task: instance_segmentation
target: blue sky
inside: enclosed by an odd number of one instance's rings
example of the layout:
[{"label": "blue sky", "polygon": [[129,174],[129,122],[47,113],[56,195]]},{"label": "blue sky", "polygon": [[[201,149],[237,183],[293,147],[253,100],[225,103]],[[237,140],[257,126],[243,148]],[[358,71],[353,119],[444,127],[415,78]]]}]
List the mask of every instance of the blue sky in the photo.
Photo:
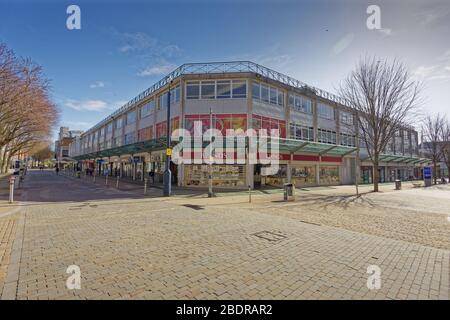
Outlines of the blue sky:
[{"label": "blue sky", "polygon": [[[275,0],[271,1],[241,0],[168,1],[10,1],[0,0],[0,39],[22,56],[29,57],[43,66],[46,76],[51,79],[53,98],[61,110],[61,124],[74,129],[87,129],[181,64],[191,62],[251,60],[292,76],[309,84],[334,92],[340,82],[351,70],[359,58],[365,55],[376,55],[382,58],[400,58],[416,77],[424,82],[424,109],[432,113],[450,110],[450,5],[448,1],[366,1],[362,0],[294,1]],[[366,7],[375,3],[381,7],[381,30],[369,30],[366,26]],[[66,9],[72,3],[81,7],[81,30],[67,30],[66,25]]]}]

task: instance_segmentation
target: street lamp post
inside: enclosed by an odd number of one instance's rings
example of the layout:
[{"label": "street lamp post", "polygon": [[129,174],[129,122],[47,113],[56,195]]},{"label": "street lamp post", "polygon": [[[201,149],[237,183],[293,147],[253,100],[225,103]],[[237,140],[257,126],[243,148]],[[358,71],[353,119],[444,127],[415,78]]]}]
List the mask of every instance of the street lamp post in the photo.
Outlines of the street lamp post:
[{"label": "street lamp post", "polygon": [[[214,158],[211,152],[209,161],[208,172],[208,197],[212,197],[214,196],[213,189],[212,177],[213,173],[213,168],[212,163],[214,159]],[[212,144],[212,109],[210,108],[209,118],[210,134],[210,144]]]},{"label": "street lamp post", "polygon": [[163,177],[164,188],[163,191],[163,196],[170,197],[171,193],[171,173],[170,169],[171,153],[170,149],[171,143],[170,117],[171,98],[170,87],[171,83],[172,85],[172,80],[169,84],[167,102],[167,125],[166,148],[166,156],[165,169]]}]

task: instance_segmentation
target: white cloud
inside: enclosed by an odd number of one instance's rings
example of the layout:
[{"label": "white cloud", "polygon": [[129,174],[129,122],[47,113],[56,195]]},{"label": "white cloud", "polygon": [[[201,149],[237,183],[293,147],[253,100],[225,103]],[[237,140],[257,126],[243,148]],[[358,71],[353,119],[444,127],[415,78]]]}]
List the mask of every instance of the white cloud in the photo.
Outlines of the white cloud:
[{"label": "white cloud", "polygon": [[432,64],[419,66],[413,71],[413,75],[422,80],[430,80],[428,81],[437,80],[441,80],[445,81],[450,80],[450,50],[448,50],[439,56],[435,60],[436,62]]},{"label": "white cloud", "polygon": [[119,38],[121,43],[118,49],[120,53],[137,53],[142,54],[146,56],[157,57],[162,57],[169,58],[177,56],[181,51],[181,50],[177,44],[164,43],[156,38],[149,35],[143,32],[129,33],[123,33],[115,31],[112,33]]},{"label": "white cloud", "polygon": [[434,64],[436,65],[420,66],[413,71],[413,75],[417,77],[422,80],[426,80],[430,81],[435,80],[449,80],[450,78],[450,66],[446,66],[441,64]]},{"label": "white cloud", "polygon": [[450,60],[450,50],[448,50],[437,59],[440,61],[445,61]]},{"label": "white cloud", "polygon": [[105,87],[105,83],[102,81],[97,81],[93,83],[90,86],[90,88],[103,88]]},{"label": "white cloud", "polygon": [[432,26],[437,25],[441,23],[445,23],[450,16],[450,10],[447,3],[436,3],[434,6],[423,8],[415,15],[419,24],[423,26]]},{"label": "white cloud", "polygon": [[336,56],[343,52],[346,48],[350,46],[350,45],[353,41],[355,36],[353,33],[349,33],[347,34],[337,42],[335,44],[332,48],[331,51],[330,55],[332,56]]},{"label": "white cloud", "polygon": [[166,64],[168,65],[163,65],[148,67],[144,69],[137,73],[137,75],[142,77],[149,76],[164,75],[171,72],[172,71],[176,68],[176,66],[171,64]]},{"label": "white cloud", "polygon": [[281,47],[279,43],[277,43],[271,46],[261,49],[255,52],[247,53],[236,55],[229,56],[225,59],[230,61],[241,60],[247,60],[255,62],[267,67],[283,72],[283,70],[287,72],[295,61],[294,57],[292,55],[280,51]]},{"label": "white cloud", "polygon": [[107,109],[108,109],[108,105],[105,101],[99,100],[86,100],[82,101],[70,99],[69,99],[63,104],[67,107],[80,111],[97,111],[95,112],[103,111]]},{"label": "white cloud", "polygon": [[86,130],[94,126],[94,123],[82,121],[63,121],[60,123],[64,126],[67,126],[72,129],[77,130]]}]

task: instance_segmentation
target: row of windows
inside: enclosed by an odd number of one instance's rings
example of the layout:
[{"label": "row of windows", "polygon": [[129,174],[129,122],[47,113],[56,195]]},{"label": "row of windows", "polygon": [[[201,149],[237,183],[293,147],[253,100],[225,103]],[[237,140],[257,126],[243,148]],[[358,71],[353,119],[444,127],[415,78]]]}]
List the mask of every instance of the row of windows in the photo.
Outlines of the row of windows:
[{"label": "row of windows", "polygon": [[353,114],[348,112],[342,111],[340,113],[340,117],[341,123],[343,123],[349,125],[353,125],[354,123],[354,118]]},{"label": "row of windows", "polygon": [[155,107],[155,100],[151,99],[153,100],[151,100],[145,104],[140,108],[140,118],[144,118],[150,115],[154,111]]},{"label": "row of windows", "polygon": [[319,117],[330,120],[335,120],[335,112],[334,108],[328,105],[322,103],[318,103],[317,106],[317,112]]},{"label": "row of windows", "polygon": [[[170,101],[171,105],[180,101],[181,96],[180,90],[180,86],[178,86],[170,90]],[[168,106],[168,92],[165,92],[165,93],[159,96],[159,105],[158,110],[169,107]]]},{"label": "row of windows", "polygon": [[270,86],[256,82],[253,82],[252,87],[252,95],[253,99],[266,103],[282,106],[283,106],[283,92],[275,87]]},{"label": "row of windows", "polygon": [[345,146],[351,147],[355,147],[356,145],[356,139],[354,135],[347,134],[343,133],[340,133],[340,145]]},{"label": "row of windows", "polygon": [[314,131],[313,127],[309,127],[300,125],[299,124],[291,123],[290,126],[290,135],[291,139],[298,139],[308,141],[314,141]]},{"label": "row of windows", "polygon": [[247,86],[245,80],[210,80],[206,81],[191,81],[186,83],[186,99],[216,99],[239,98],[246,98]]},{"label": "row of windows", "polygon": [[336,138],[337,136],[335,131],[328,130],[322,129],[318,129],[318,142],[329,144],[336,144]]},{"label": "row of windows", "polygon": [[130,144],[135,142],[135,134],[133,131],[132,133],[126,134],[124,137],[124,143],[125,145]]},{"label": "row of windows", "polygon": [[289,97],[288,102],[290,107],[295,110],[306,113],[311,114],[313,113],[312,106],[312,101],[309,99],[301,96],[295,95],[289,95]]},{"label": "row of windows", "polygon": [[135,110],[128,112],[126,116],[126,124],[129,125],[130,125],[136,122],[136,110]]}]

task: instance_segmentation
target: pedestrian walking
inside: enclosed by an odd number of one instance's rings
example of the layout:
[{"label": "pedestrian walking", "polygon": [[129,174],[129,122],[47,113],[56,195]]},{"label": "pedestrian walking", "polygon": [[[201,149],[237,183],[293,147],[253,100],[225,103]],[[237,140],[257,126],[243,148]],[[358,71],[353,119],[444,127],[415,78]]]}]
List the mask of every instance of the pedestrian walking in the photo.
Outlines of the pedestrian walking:
[{"label": "pedestrian walking", "polygon": [[154,174],[155,174],[153,170],[152,169],[149,173],[149,175],[152,180],[152,184],[154,184]]}]

